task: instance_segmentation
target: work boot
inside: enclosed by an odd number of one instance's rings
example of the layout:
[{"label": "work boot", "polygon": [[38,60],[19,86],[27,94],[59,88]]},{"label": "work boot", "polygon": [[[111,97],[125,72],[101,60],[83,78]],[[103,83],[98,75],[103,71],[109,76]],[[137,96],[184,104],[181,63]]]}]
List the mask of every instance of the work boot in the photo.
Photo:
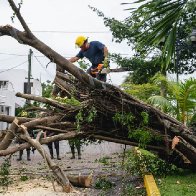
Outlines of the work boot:
[{"label": "work boot", "polygon": [[81,159],[81,154],[78,154],[78,159]]},{"label": "work boot", "polygon": [[30,149],[28,149],[27,152],[27,160],[30,161],[31,161],[30,154]]},{"label": "work boot", "polygon": [[17,161],[21,161],[22,160],[23,150],[20,150],[19,153],[19,159],[18,157]]}]

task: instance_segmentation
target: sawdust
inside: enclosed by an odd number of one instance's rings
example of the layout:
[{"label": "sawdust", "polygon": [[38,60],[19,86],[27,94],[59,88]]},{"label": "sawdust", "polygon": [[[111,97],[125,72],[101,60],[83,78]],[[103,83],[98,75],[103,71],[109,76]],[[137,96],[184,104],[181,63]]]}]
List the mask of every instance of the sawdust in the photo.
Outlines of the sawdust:
[{"label": "sawdust", "polygon": [[[23,161],[18,162],[16,160],[18,156],[18,153],[12,156],[11,164],[12,184],[9,186],[7,191],[0,190],[1,191],[0,195],[9,196],[45,196],[43,195],[52,196],[58,196],[65,195],[76,196],[99,195],[100,191],[94,188],[75,188],[75,191],[71,193],[66,193],[62,192],[61,187],[53,182],[51,173],[41,156],[36,150],[31,156],[31,161],[26,161],[26,152],[24,151]],[[122,160],[119,156],[123,151],[123,145],[112,143],[104,142],[98,145],[93,145],[83,147],[81,160],[75,159],[70,159],[71,155],[69,147],[66,141],[61,141],[60,148],[61,160],[53,159],[67,174],[85,174],[85,175],[93,172],[94,178],[94,182],[99,175],[105,175],[113,173],[113,175],[118,175],[119,171],[117,166]],[[100,162],[99,160],[105,158],[103,157],[107,157],[109,161],[108,165]],[[47,146],[43,147],[48,151]],[[24,181],[21,181],[25,178],[28,178]]]}]

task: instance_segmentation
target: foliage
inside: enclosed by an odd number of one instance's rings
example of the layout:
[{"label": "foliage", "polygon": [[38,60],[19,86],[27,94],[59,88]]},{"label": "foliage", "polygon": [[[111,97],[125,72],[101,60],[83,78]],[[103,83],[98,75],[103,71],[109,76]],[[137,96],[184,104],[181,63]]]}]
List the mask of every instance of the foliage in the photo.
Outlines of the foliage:
[{"label": "foliage", "polygon": [[131,128],[133,123],[133,120],[136,118],[131,114],[133,113],[116,113],[114,117],[113,116],[113,120],[116,122],[119,122],[121,125],[126,126],[129,128]]},{"label": "foliage", "polygon": [[146,124],[147,126],[149,121],[149,117],[148,113],[144,112],[141,112],[141,116],[143,120],[142,119],[142,123],[145,127]]},{"label": "foliage", "polygon": [[[23,3],[23,0],[19,0],[21,1],[18,3],[18,10],[19,12],[21,8]],[[11,20],[14,24],[14,20],[16,16],[16,15],[15,11],[11,17]]]},{"label": "foliage", "polygon": [[126,159],[124,164],[126,171],[133,175],[136,175],[143,176],[150,173],[156,176],[164,176],[168,174],[171,174],[178,171],[178,169],[173,165],[167,163],[148,151],[137,148],[135,148],[127,152],[127,159]]},{"label": "foliage", "polygon": [[165,98],[161,96],[152,96],[148,99],[148,103],[149,103],[155,106],[171,115],[179,118],[177,119],[184,123],[188,122],[193,115],[195,111],[196,105],[196,79],[190,78],[190,79],[183,81],[185,82],[176,83],[169,81],[167,81],[167,88],[166,86],[167,91],[167,95]]},{"label": "foliage", "polygon": [[[194,50],[186,40],[189,36],[191,31],[196,25],[195,15],[196,5],[194,0],[175,0],[171,2],[170,0],[161,1],[153,0],[141,0],[133,3],[140,3],[137,9],[128,8],[127,10],[131,10],[130,16],[123,20],[124,21],[119,21],[114,18],[107,18],[104,13],[95,8],[90,7],[98,16],[103,18],[105,26],[110,28],[115,41],[119,43],[126,40],[128,45],[132,46],[131,50],[136,50],[136,55],[141,57],[143,60],[145,56],[159,55],[161,51],[163,51],[161,61],[163,74],[166,70],[170,70],[172,73],[177,72],[175,64],[175,60],[174,53],[176,50],[176,36],[180,44],[180,48],[178,73],[193,73],[196,67],[195,60],[195,54]],[[125,4],[131,4],[130,2]],[[163,40],[167,40],[164,43]],[[171,63],[171,59],[173,60]],[[160,60],[159,63],[160,66]]]},{"label": "foliage", "polygon": [[164,178],[162,178],[159,180],[159,184],[160,192],[162,196],[180,196],[178,195],[191,196],[196,195],[196,174],[186,170],[183,170],[183,171],[173,174],[169,175]]},{"label": "foliage", "polygon": [[82,110],[80,110],[76,116],[75,119],[76,117],[76,121],[77,131],[80,131],[81,127],[81,122],[85,121],[84,120]]},{"label": "foliage", "polygon": [[102,178],[98,178],[98,179],[95,183],[95,188],[98,189],[106,190],[110,189],[115,185],[113,183],[106,178],[104,177],[100,177]]},{"label": "foliage", "polygon": [[188,114],[193,114],[195,112],[196,104],[196,79],[190,78],[189,80],[185,80],[185,81],[183,84],[181,81],[179,91],[177,95],[176,94],[178,105],[179,103],[180,113],[180,118],[181,122],[185,123],[186,122],[190,119],[188,119]]},{"label": "foliage", "polygon": [[110,163],[109,159],[111,158],[107,156],[105,156],[103,157],[98,160],[95,160],[98,162],[103,164],[104,165],[109,165]]},{"label": "foliage", "polygon": [[149,103],[157,108],[162,111],[166,113],[168,113],[174,115],[176,114],[175,109],[172,104],[172,103],[168,101],[168,99],[164,97],[159,95],[154,95],[156,96],[152,96],[148,98],[148,103]]},{"label": "foliage", "polygon": [[153,138],[152,134],[147,130],[146,129],[138,128],[138,129],[131,131],[129,131],[129,138],[132,138],[136,140],[137,142],[138,140],[138,146],[142,148],[145,148],[147,144],[151,142]]},{"label": "foliage", "polygon": [[139,32],[136,37],[137,41],[137,47],[142,49],[142,51],[145,46],[146,51],[157,46],[164,38],[165,40],[163,51],[163,60],[165,61],[165,65],[167,66],[174,54],[175,50],[176,36],[178,36],[177,39],[182,39],[186,38],[196,24],[195,15],[196,6],[193,0],[175,0],[171,2],[170,0],[161,1],[153,0],[147,1],[149,0],[137,1],[142,3],[137,9],[132,12],[131,17],[139,22],[133,24],[132,31]]},{"label": "foliage", "polygon": [[196,112],[195,112],[190,121],[188,124],[188,125],[196,135]]},{"label": "foliage", "polygon": [[[128,137],[133,139],[138,142],[138,145],[143,148],[145,148],[147,144],[148,144],[153,141],[161,141],[161,137],[153,133],[147,128],[149,120],[149,114],[145,112],[141,112],[141,118],[139,121],[139,125],[138,123],[134,116],[130,113],[116,113],[114,117],[113,118],[114,121],[121,124],[122,126],[126,126],[128,129]],[[137,127],[136,125],[137,123]]]},{"label": "foliage", "polygon": [[53,85],[52,85],[51,81],[47,80],[46,83],[42,83],[42,96],[48,98],[50,98],[51,97],[51,93],[53,89]]},{"label": "foliage", "polygon": [[138,85],[127,82],[126,82],[121,85],[121,86],[124,90],[124,91],[132,96],[144,101],[147,101],[149,97],[153,96],[154,95],[158,95],[160,94],[160,90],[158,86],[150,83],[142,84],[138,84]]},{"label": "foliage", "polygon": [[191,78],[186,80],[183,82],[175,83],[177,82],[170,81],[164,76],[158,73],[152,78],[151,77],[150,83],[143,84],[141,85],[137,85],[133,84],[128,81],[124,83],[121,85],[124,90],[129,94],[152,105],[166,113],[176,118],[182,122],[185,123],[189,123],[189,122],[194,114],[196,106],[195,107],[196,93],[196,79]]},{"label": "foliage", "polygon": [[83,109],[84,108],[80,109],[80,110],[76,116],[75,119],[76,117],[76,121],[77,131],[80,131],[81,127],[81,124],[85,123],[89,123],[93,122],[93,121],[97,115],[97,111],[95,107],[91,107],[90,111],[89,109],[88,111]]},{"label": "foliage", "polygon": [[79,65],[81,69],[85,70],[86,71],[89,66],[90,68],[90,64],[86,62],[86,61],[82,59],[81,61],[81,58],[78,62]]},{"label": "foliage", "polygon": [[26,181],[30,178],[29,177],[25,175],[21,175],[20,178],[21,181]]},{"label": "foliage", "polygon": [[65,98],[57,97],[56,96],[55,100],[61,103],[66,104],[73,106],[80,106],[81,104],[78,100],[73,97],[70,98],[64,97]]},{"label": "foliage", "polygon": [[10,185],[12,181],[11,180],[9,176],[10,172],[10,165],[11,167],[10,162],[10,158],[8,158],[4,159],[4,160],[0,167],[0,186],[7,187],[8,187],[9,183]]},{"label": "foliage", "polygon": [[21,117],[25,117],[32,118],[36,117],[36,113],[32,111],[27,111],[29,107],[30,108],[33,106],[39,106],[39,103],[35,102],[32,103],[34,104],[26,104],[22,107],[20,107],[16,108],[15,113],[16,116]]},{"label": "foliage", "polygon": [[[140,56],[134,56],[129,58],[127,57],[121,57],[120,54],[112,54],[111,56],[111,60],[116,63],[122,67],[126,68],[130,71],[129,76],[129,82],[133,83],[134,84],[143,84],[149,82],[150,78],[152,78],[157,72],[161,71],[161,64],[160,57],[158,56],[156,56],[150,59],[146,60]],[[124,81],[127,82],[127,80]]]},{"label": "foliage", "polygon": [[121,195],[124,196],[146,196],[146,192],[144,188],[136,189],[138,188],[136,188],[131,184],[126,183],[124,186],[123,186]]}]

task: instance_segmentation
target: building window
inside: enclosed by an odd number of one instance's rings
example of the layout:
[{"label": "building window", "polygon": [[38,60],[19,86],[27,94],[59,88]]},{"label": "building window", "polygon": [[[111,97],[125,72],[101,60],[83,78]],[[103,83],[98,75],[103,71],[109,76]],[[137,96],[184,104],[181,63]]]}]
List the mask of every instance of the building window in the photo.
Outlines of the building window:
[{"label": "building window", "polygon": [[8,81],[0,81],[0,89],[2,89],[7,90],[8,88]]},{"label": "building window", "polygon": [[4,114],[5,108],[6,107],[1,105],[0,108],[0,113],[3,114]]}]

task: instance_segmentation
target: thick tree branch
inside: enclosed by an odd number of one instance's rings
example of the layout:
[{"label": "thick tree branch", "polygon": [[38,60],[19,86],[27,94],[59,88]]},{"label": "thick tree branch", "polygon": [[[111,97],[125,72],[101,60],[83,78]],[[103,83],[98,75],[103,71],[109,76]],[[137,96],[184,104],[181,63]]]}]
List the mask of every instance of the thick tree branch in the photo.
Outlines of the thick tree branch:
[{"label": "thick tree branch", "polygon": [[57,101],[49,99],[42,97],[35,96],[30,94],[23,94],[18,92],[16,95],[17,97],[21,97],[28,100],[32,100],[47,104],[48,104],[54,107],[58,108],[62,110],[67,110],[67,108],[71,107],[66,105],[61,104],[60,105]]},{"label": "thick tree branch", "polygon": [[[52,136],[45,138],[41,138],[40,140],[40,144],[45,144],[56,141],[57,140],[61,141],[62,140],[66,140],[71,139],[77,137],[82,137],[86,134],[78,133],[77,133],[74,131],[66,133],[63,134],[60,134]],[[23,150],[27,148],[31,147],[31,144],[27,143],[22,143],[24,144],[17,144],[13,146],[8,148],[5,150],[0,150],[0,158],[1,156],[5,156],[11,154],[12,154],[20,150]]]},{"label": "thick tree branch", "polygon": [[10,145],[12,141],[15,136],[15,134],[18,128],[18,120],[19,119],[15,118],[12,123],[10,127],[10,130],[8,130],[5,136],[1,142],[0,143],[0,150],[4,150],[5,149]]},{"label": "thick tree branch", "polygon": [[14,2],[15,1],[9,0],[8,1],[12,9],[16,15],[21,24],[28,35],[28,36],[33,37],[34,37],[34,36],[26,23],[22,16],[21,16],[19,8],[17,8]]},{"label": "thick tree branch", "polygon": [[38,140],[35,140],[30,137],[28,133],[27,128],[23,125],[20,126],[20,127],[24,135],[24,139],[30,144],[37,149],[42,156],[46,162],[48,166],[52,171],[54,175],[56,178],[57,182],[62,186],[64,191],[68,193],[72,191],[73,188],[69,181],[69,180],[60,167],[51,160],[49,155],[48,154],[42,146]]}]

